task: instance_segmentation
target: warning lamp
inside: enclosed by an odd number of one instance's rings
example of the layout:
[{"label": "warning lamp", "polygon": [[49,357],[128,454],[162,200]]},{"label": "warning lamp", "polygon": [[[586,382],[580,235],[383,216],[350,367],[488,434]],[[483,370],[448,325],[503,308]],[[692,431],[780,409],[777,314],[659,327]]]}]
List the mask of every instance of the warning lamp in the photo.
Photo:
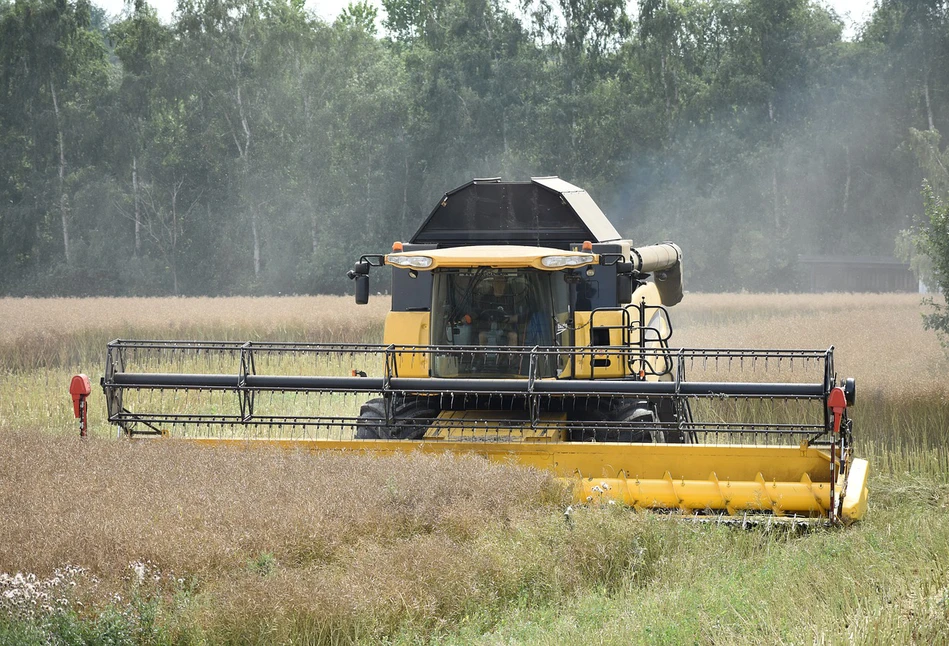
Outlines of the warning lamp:
[{"label": "warning lamp", "polygon": [[398,253],[403,251],[403,243],[399,241],[395,241],[392,245],[392,252],[397,253]]},{"label": "warning lamp", "polygon": [[593,248],[592,243],[591,241],[584,241],[582,244],[582,249],[580,249],[584,252],[592,252]]}]

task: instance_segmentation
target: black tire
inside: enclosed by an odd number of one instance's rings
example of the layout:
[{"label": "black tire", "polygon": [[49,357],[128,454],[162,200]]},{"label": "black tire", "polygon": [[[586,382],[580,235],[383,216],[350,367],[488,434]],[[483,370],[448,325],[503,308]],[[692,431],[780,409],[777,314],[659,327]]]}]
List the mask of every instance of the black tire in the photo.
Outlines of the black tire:
[{"label": "black tire", "polygon": [[[660,422],[672,425],[678,423],[679,419],[674,403],[672,399],[665,398],[659,400],[656,405],[658,417]],[[695,443],[696,440],[694,432],[677,430],[672,429],[664,431],[664,442],[672,444]],[[685,419],[682,421],[691,422],[691,413],[687,400],[683,409]]]},{"label": "black tire", "polygon": [[[675,430],[656,428],[660,424],[668,424],[677,422],[671,400],[649,401],[633,401],[625,400],[618,403],[598,406],[585,412],[582,418],[574,421],[607,422],[623,422],[625,426],[611,428],[607,425],[571,431],[571,441],[651,443],[667,443],[674,444],[689,443],[690,439],[685,433]],[[636,428],[637,422],[642,424],[643,429]]]},{"label": "black tire", "polygon": [[[584,412],[581,418],[574,421],[586,421],[598,423],[596,427],[577,429],[572,430],[570,436],[571,441],[619,442],[647,443],[652,442],[663,442],[662,431],[647,428],[656,424],[656,415],[647,402],[635,401],[623,401],[618,404],[600,405]],[[610,422],[642,423],[645,428],[639,429],[629,426],[619,428],[601,424]]]},{"label": "black tire", "polygon": [[367,401],[361,408],[355,435],[355,439],[391,439],[412,440],[421,439],[425,434],[430,424],[428,420],[435,418],[440,413],[439,409],[431,399],[422,397],[393,397],[391,403],[394,420],[391,425],[385,423],[385,402],[383,398],[377,398]]}]

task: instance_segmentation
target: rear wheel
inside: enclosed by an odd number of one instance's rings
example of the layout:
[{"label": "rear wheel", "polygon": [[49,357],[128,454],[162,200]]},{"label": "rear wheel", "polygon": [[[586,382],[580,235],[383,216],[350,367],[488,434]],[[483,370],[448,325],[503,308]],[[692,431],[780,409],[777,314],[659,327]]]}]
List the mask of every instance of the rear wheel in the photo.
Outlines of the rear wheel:
[{"label": "rear wheel", "polygon": [[386,423],[385,399],[377,398],[367,401],[361,408],[355,435],[355,439],[400,439],[409,440],[422,439],[431,422],[440,412],[438,407],[428,398],[411,396],[413,397],[393,397],[390,403],[393,420],[391,425]]}]

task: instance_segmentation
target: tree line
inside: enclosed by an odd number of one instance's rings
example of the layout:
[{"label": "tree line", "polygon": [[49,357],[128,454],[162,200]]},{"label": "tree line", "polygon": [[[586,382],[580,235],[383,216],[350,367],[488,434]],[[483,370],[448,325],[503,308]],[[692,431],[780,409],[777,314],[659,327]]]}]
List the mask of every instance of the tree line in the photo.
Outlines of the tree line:
[{"label": "tree line", "polygon": [[8,295],[108,295],[338,293],[350,288],[343,274],[359,253],[385,251],[393,240],[408,238],[444,192],[476,177],[558,175],[588,190],[621,232],[640,244],[673,239],[685,249],[689,290],[790,290],[799,287],[798,254],[892,255],[898,236],[923,209],[922,180],[941,171],[940,132],[949,128],[949,1],[881,0],[853,43],[842,40],[843,21],[824,5],[806,0],[641,0],[634,15],[622,0],[522,0],[515,7],[499,0],[383,0],[381,22],[373,4],[353,3],[331,24],[308,13],[302,0],[179,0],[172,23],[162,23],[145,0],[132,0],[117,20],[86,0],[0,0],[0,293]]}]

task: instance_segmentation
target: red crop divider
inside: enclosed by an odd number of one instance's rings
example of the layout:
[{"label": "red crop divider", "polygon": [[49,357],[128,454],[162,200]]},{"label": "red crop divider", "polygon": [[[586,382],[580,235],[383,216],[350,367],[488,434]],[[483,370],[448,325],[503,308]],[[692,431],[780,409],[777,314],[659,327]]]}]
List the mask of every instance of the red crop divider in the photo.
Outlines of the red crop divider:
[{"label": "red crop divider", "polygon": [[833,431],[836,435],[840,432],[841,424],[844,414],[847,408],[846,396],[843,388],[835,387],[830,391],[827,401],[827,405],[833,414]]},{"label": "red crop divider", "polygon": [[85,438],[87,435],[87,404],[86,399],[91,392],[91,383],[89,377],[84,374],[74,375],[71,381],[69,390],[73,401],[75,417],[80,420],[80,437]]}]

